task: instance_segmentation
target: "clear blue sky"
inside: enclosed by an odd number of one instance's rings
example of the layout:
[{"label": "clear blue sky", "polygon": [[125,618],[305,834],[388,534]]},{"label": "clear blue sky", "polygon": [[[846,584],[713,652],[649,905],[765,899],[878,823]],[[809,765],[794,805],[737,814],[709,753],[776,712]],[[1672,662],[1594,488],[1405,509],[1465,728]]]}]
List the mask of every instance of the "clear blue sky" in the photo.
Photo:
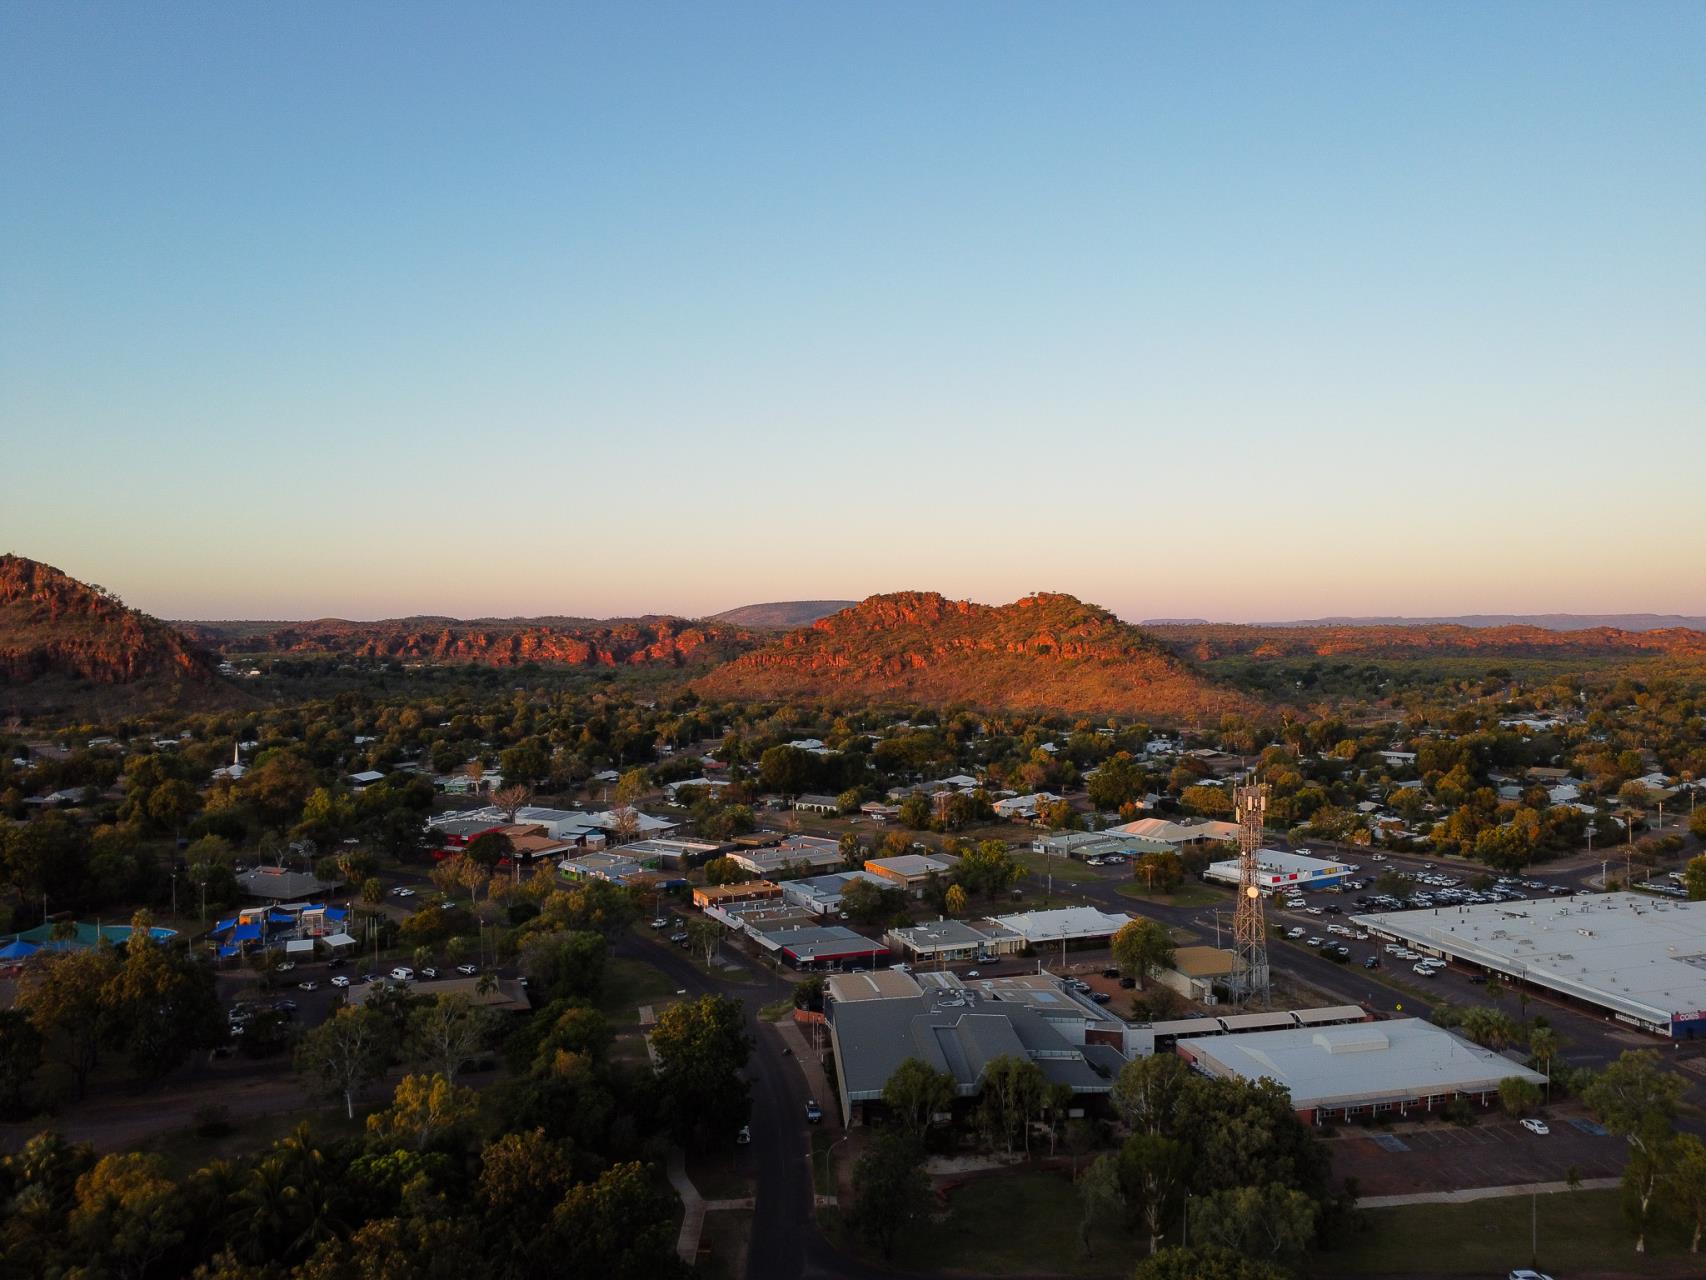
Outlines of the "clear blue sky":
[{"label": "clear blue sky", "polygon": [[1706,613],[1706,72],[1706,5],[1567,4],[71,4],[15,0],[0,7],[0,542],[175,617],[707,611],[753,601],[925,587],[997,602],[1036,589],[1068,590],[1130,616],[1291,617],[1338,613],[1649,609]]}]

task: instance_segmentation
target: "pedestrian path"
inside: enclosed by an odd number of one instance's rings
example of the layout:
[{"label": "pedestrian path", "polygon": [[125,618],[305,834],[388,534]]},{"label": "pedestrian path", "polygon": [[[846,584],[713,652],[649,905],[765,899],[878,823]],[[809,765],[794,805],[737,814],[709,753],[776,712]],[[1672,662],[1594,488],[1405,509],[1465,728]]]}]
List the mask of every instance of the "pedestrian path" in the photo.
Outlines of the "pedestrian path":
[{"label": "pedestrian path", "polygon": [[1565,1192],[1575,1189],[1590,1190],[1612,1189],[1621,1185],[1620,1178],[1605,1177],[1580,1180],[1573,1189],[1570,1183],[1561,1181],[1392,1195],[1361,1197],[1357,1200],[1357,1207],[1366,1209],[1425,1204],[1459,1204],[1491,1198]]},{"label": "pedestrian path", "polygon": [[754,1210],[755,1197],[747,1197],[706,1201],[686,1174],[684,1156],[680,1147],[672,1150],[666,1162],[666,1176],[682,1202],[684,1213],[677,1246],[678,1256],[684,1264],[692,1265],[696,1262],[706,1213],[715,1211]]}]

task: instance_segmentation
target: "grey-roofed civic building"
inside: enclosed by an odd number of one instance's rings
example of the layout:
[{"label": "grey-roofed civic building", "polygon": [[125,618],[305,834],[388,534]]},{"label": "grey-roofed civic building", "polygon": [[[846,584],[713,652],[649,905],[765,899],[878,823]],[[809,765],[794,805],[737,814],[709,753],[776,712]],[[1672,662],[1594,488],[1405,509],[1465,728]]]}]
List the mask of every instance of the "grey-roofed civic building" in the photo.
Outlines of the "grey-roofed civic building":
[{"label": "grey-roofed civic building", "polygon": [[1270,1079],[1288,1089],[1294,1109],[1306,1120],[1393,1111],[1402,1116],[1412,1110],[1431,1111],[1462,1095],[1485,1101],[1496,1095],[1501,1081],[1514,1076],[1542,1085],[1547,1077],[1418,1018],[1291,1030],[1266,1030],[1180,1040],[1175,1051],[1207,1075],[1248,1080]]},{"label": "grey-roofed civic building", "polygon": [[1069,1018],[1070,993],[1059,990],[1060,1017],[1046,1017],[1031,999],[995,999],[987,992],[952,981],[951,975],[931,975],[949,980],[928,985],[902,984],[890,973],[880,987],[870,982],[850,988],[846,999],[836,998],[841,984],[862,979],[831,978],[826,1008],[844,1123],[851,1123],[856,1109],[880,1099],[884,1087],[900,1063],[915,1057],[954,1078],[959,1097],[974,1097],[981,1089],[985,1069],[996,1057],[1011,1056],[1035,1062],[1051,1082],[1068,1084],[1076,1094],[1106,1094],[1127,1058],[1117,1046],[1088,1036],[1083,1028],[1106,1016],[1091,1006],[1084,1018]]},{"label": "grey-roofed civic building", "polygon": [[1706,902],[1669,901],[1626,892],[1375,914],[1356,917],[1356,923],[1382,938],[1405,942],[1416,950],[1464,962],[1609,1012],[1620,1021],[1679,1040],[1706,1036]]}]

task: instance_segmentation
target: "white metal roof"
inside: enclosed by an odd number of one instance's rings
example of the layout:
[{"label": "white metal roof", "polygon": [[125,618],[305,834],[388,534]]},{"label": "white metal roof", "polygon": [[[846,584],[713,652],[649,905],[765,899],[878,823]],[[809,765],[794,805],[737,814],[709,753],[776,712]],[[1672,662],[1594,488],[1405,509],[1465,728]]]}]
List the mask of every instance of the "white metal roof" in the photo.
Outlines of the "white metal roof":
[{"label": "white metal roof", "polygon": [[1620,893],[1376,914],[1355,918],[1358,925],[1600,1005],[1667,1031],[1673,1016],[1706,1018],[1706,903],[1662,900],[1638,894]]},{"label": "white metal roof", "polygon": [[1269,1078],[1287,1088],[1297,1110],[1407,1101],[1436,1095],[1496,1091],[1500,1081],[1514,1075],[1541,1084],[1546,1077],[1420,1019],[1399,1020],[1279,1031],[1258,1031],[1188,1040],[1181,1046],[1203,1069],[1215,1075],[1250,1079]]}]

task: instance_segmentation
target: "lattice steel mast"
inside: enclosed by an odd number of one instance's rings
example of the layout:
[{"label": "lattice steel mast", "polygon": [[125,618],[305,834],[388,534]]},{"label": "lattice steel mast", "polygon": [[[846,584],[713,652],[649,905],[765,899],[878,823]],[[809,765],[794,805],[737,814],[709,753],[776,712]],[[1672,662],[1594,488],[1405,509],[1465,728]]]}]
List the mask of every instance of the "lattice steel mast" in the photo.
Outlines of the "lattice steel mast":
[{"label": "lattice steel mast", "polygon": [[1269,992],[1269,973],[1263,900],[1257,880],[1257,860],[1264,841],[1263,830],[1268,794],[1266,783],[1239,786],[1235,792],[1237,818],[1240,826],[1240,885],[1234,920],[1234,938],[1243,978],[1239,999],[1266,998]]}]

